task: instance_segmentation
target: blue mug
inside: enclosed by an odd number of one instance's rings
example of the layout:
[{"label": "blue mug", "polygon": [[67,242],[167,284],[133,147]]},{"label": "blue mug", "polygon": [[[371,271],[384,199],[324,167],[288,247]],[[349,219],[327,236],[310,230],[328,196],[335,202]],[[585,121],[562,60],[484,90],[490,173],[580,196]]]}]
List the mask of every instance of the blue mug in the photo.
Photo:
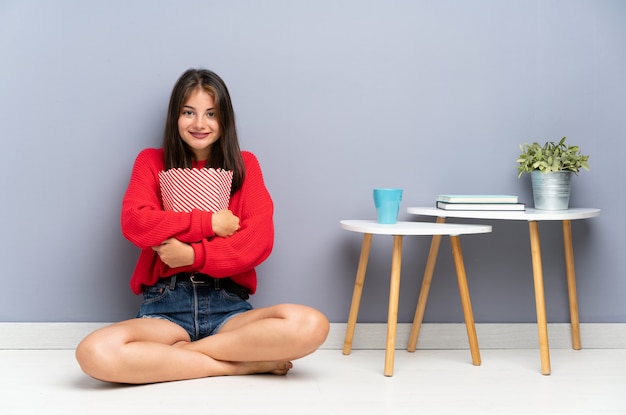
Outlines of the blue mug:
[{"label": "blue mug", "polygon": [[373,196],[377,213],[378,223],[383,224],[396,224],[402,197],[402,189],[392,188],[375,188],[373,191]]}]

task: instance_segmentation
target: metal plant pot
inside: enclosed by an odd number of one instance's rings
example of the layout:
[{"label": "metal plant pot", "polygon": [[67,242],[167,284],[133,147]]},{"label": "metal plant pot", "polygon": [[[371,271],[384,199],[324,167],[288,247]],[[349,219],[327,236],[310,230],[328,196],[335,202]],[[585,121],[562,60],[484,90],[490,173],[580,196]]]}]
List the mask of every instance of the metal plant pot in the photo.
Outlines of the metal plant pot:
[{"label": "metal plant pot", "polygon": [[572,171],[561,171],[544,173],[537,170],[531,172],[531,180],[533,192],[534,203],[535,209],[548,210],[568,210],[571,187],[571,183]]}]

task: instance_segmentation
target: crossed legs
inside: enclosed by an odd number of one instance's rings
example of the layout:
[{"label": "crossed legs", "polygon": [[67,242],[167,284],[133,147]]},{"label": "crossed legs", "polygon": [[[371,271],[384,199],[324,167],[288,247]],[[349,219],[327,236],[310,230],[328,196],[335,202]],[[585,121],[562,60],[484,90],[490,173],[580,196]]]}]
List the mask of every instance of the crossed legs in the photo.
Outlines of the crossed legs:
[{"label": "crossed legs", "polygon": [[176,324],[162,319],[142,318],[123,321],[100,329],[87,336],[77,347],[76,357],[83,371],[94,378],[109,382],[124,383],[150,383],[215,376],[238,375],[261,373],[286,374],[292,366],[291,361],[305,356],[315,351],[325,341],[329,328],[328,320],[320,311],[301,305],[282,304],[253,310],[235,316],[226,323],[217,334],[192,342],[185,330]]}]

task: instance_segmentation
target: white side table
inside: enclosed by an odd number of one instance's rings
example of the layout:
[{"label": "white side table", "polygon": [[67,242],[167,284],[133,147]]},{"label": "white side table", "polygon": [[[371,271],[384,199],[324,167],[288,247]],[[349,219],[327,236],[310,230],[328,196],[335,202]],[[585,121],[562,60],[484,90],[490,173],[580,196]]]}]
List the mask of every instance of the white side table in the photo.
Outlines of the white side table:
[{"label": "white side table", "polygon": [[[491,226],[485,225],[468,225],[419,222],[398,222],[394,224],[380,224],[375,221],[367,220],[341,220],[341,227],[347,230],[364,234],[344,343],[343,354],[350,354],[354,335],[372,239],[373,234],[393,236],[392,266],[391,268],[386,349],[384,371],[384,376],[392,376],[393,372],[399,297],[402,245],[403,236],[418,235],[436,236],[446,235],[450,237],[466,326],[473,364],[477,366],[481,363],[470,298],[460,243],[459,235],[491,232]],[[414,351],[416,347],[408,347],[409,351]]]},{"label": "white side table", "polygon": [[[453,211],[440,209],[433,207],[408,207],[407,212],[412,214],[437,217],[436,223],[444,223],[447,217],[456,218],[502,220],[520,220],[529,222],[530,241],[534,283],[542,374],[547,375],[551,374],[544,289],[538,221],[562,221],[564,242],[565,260],[568,288],[573,349],[577,350],[581,349],[579,320],[572,241],[571,221],[596,217],[600,214],[600,209],[592,208],[574,208],[556,211],[539,210],[530,208],[523,211]],[[427,271],[424,276],[424,284],[432,279],[432,273],[438,252],[439,241],[433,236],[430,253],[428,259]],[[427,294],[428,286],[423,285],[422,292],[426,287],[426,292],[423,303],[418,302],[411,335],[415,337],[416,343],[423,316]]]}]

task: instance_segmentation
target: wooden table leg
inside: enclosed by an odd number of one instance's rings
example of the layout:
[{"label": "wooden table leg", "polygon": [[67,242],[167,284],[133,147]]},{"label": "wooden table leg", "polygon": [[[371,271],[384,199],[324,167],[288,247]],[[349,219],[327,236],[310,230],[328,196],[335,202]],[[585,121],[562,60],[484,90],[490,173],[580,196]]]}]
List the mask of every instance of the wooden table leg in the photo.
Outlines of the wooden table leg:
[{"label": "wooden table leg", "polygon": [[[408,343],[407,350],[413,353],[416,349],[418,339],[422,324],[432,279],[440,245],[442,235],[433,235],[421,287]],[[438,217],[436,221],[438,223],[445,223],[445,217]]]},{"label": "wooden table leg", "polygon": [[547,375],[551,374],[547,324],[545,302],[540,241],[537,221],[529,221],[530,239],[534,281],[538,331],[542,374]]},{"label": "wooden table leg", "polygon": [[356,325],[365,276],[368,262],[372,239],[372,234],[365,233],[363,239],[360,256],[353,293],[344,343],[343,352],[344,356],[350,354]]},{"label": "wooden table leg", "polygon": [[577,350],[581,350],[580,329],[577,296],[575,272],[572,239],[571,224],[571,220],[563,220],[562,223],[564,243],[564,248],[566,265],[566,269],[568,288],[568,295],[569,299],[572,342],[573,349]]},{"label": "wooden table leg", "polygon": [[384,376],[393,376],[396,335],[398,311],[400,284],[402,249],[402,235],[394,235],[393,240],[393,247],[390,286],[388,317],[385,361],[384,370]]},{"label": "wooden table leg", "polygon": [[460,243],[459,235],[450,235],[450,241],[452,246],[452,250],[457,276],[465,322],[470,348],[472,359],[472,363],[475,365],[480,365],[481,361],[473,314],[463,258]]}]

